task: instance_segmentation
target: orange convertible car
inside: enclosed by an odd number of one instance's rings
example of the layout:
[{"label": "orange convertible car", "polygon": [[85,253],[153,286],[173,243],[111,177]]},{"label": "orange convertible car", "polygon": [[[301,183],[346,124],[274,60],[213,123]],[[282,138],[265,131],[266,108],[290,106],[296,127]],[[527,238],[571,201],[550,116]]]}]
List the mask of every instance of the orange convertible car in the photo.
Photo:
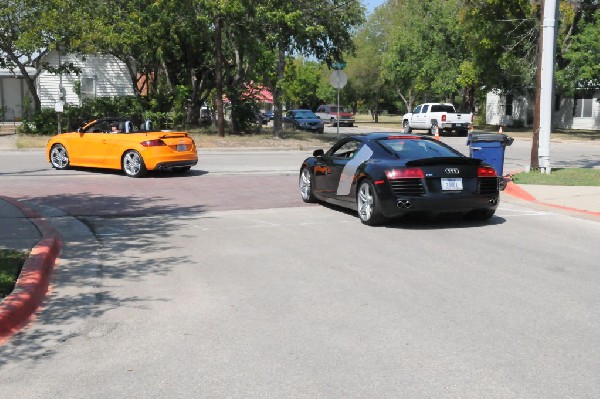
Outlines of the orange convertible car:
[{"label": "orange convertible car", "polygon": [[129,177],[141,177],[149,170],[160,170],[164,169],[186,171],[198,162],[196,146],[194,141],[186,132],[152,131],[150,121],[146,122],[143,129],[136,130],[132,122],[124,118],[102,118],[91,122],[74,132],[58,134],[48,141],[46,152],[47,159],[55,169],[66,169],[71,166],[90,167],[114,169],[121,169]]}]

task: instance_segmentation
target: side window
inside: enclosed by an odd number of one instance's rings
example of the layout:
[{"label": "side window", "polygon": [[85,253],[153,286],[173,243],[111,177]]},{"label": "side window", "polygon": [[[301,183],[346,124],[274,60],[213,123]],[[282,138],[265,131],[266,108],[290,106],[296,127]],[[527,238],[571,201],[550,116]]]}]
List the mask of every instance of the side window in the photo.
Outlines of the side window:
[{"label": "side window", "polygon": [[351,158],[355,155],[357,151],[360,146],[359,142],[351,140],[344,143],[337,148],[333,149],[332,156],[338,158]]},{"label": "side window", "polygon": [[417,106],[413,111],[413,114],[417,114],[420,113],[421,109],[421,105]]},{"label": "side window", "polygon": [[319,106],[316,112],[318,113],[322,113],[323,111],[323,107],[321,106]]},{"label": "side window", "polygon": [[422,113],[426,113],[428,111],[429,107],[429,105],[424,105],[422,109]]}]

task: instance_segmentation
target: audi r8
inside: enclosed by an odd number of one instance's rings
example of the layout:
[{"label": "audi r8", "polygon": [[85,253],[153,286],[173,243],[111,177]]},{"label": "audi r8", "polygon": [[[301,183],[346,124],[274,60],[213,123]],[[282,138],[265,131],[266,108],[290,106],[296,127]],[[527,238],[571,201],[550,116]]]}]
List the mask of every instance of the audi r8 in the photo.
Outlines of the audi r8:
[{"label": "audi r8", "polygon": [[198,162],[197,149],[194,141],[187,132],[153,131],[150,120],[143,124],[138,130],[131,121],[124,118],[101,118],[85,125],[76,132],[62,133],[51,138],[47,143],[46,152],[47,159],[55,169],[66,169],[72,166],[114,169],[122,170],[128,177],[141,177],[151,170],[160,170],[187,171]]},{"label": "audi r8", "polygon": [[347,136],[338,141],[326,152],[321,149],[314,151],[313,156],[305,159],[300,169],[299,186],[301,197],[304,202],[321,201],[356,210],[362,223],[369,225],[381,224],[388,219],[410,215],[437,216],[444,214],[455,214],[478,220],[486,220],[493,216],[499,204],[499,178],[494,169],[481,160],[465,156],[448,145],[429,137],[416,135],[381,133],[370,133]]}]

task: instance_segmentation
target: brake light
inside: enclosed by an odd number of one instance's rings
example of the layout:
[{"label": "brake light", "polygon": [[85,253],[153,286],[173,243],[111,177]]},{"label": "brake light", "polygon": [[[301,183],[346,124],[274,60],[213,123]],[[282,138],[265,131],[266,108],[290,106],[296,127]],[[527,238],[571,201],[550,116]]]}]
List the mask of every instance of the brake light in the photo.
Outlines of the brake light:
[{"label": "brake light", "polygon": [[442,122],[445,122],[446,120],[446,114],[443,114],[441,118]]},{"label": "brake light", "polygon": [[479,167],[477,171],[477,176],[480,177],[497,177],[496,173],[494,168],[490,167]]},{"label": "brake light", "polygon": [[163,140],[159,139],[154,139],[156,140],[150,140],[144,141],[140,143],[143,147],[165,146],[166,146],[166,144]]},{"label": "brake light", "polygon": [[405,178],[423,178],[424,176],[422,169],[418,168],[404,168],[400,169],[396,169],[388,170],[385,172],[388,179],[392,180],[396,179]]}]

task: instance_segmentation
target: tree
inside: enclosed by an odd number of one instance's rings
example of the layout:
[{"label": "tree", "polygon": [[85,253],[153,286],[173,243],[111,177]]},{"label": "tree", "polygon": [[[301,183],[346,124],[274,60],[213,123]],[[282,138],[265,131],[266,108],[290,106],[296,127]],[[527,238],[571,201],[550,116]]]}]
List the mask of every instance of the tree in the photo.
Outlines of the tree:
[{"label": "tree", "polygon": [[417,98],[442,100],[453,97],[460,89],[458,80],[460,60],[464,57],[463,42],[456,25],[456,16],[458,12],[459,4],[457,0],[446,1],[440,0],[419,1],[415,0],[391,1],[377,11],[389,15],[390,24],[387,48],[383,56],[384,78],[405,104],[406,109],[412,109],[413,103]]},{"label": "tree", "polygon": [[319,2],[304,0],[292,2],[285,0],[263,0],[257,9],[257,14],[262,16],[262,33],[264,37],[263,44],[275,54],[276,63],[274,68],[275,73],[271,75],[268,84],[273,93],[274,107],[274,136],[280,136],[282,129],[282,106],[284,73],[288,54],[300,54],[308,56],[313,56],[318,60],[324,60],[329,64],[334,60],[340,60],[344,51],[353,49],[351,34],[352,29],[362,22],[364,11],[358,0],[326,0]]},{"label": "tree", "polygon": [[[16,70],[22,76],[32,97],[35,111],[41,110],[41,104],[35,81],[41,72],[51,68],[42,61],[45,55],[52,50],[64,51],[77,43],[77,37],[85,27],[75,21],[83,21],[82,16],[83,4],[82,0],[51,0],[40,2],[33,0],[5,0],[4,4],[0,9],[0,67],[9,69],[16,77]],[[53,72],[64,73],[79,73],[78,69],[70,64],[64,63],[50,70]]]}]

